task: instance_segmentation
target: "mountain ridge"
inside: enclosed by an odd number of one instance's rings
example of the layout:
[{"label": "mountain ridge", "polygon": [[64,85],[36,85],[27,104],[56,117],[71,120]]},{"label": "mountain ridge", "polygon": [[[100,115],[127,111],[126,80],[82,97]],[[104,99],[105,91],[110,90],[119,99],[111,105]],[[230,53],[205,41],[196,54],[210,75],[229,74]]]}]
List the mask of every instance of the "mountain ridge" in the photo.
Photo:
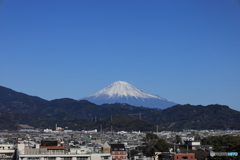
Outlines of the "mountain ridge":
[{"label": "mountain ridge", "polygon": [[[188,104],[182,105],[176,105],[162,110],[143,107],[138,107],[123,103],[106,104],[98,105],[95,104],[86,100],[82,100],[80,101],[68,98],[57,99],[48,101],[24,94],[24,98],[22,98],[23,94],[10,89],[6,92],[7,88],[0,87],[0,95],[2,95],[0,103],[0,129],[8,129],[17,124],[22,124],[27,123],[37,128],[40,127],[42,128],[52,126],[57,123],[66,126],[70,126],[76,129],[83,129],[86,121],[93,121],[94,118],[98,121],[106,119],[114,115],[120,115],[132,119],[138,119],[150,122],[151,124],[167,127],[182,129],[240,129],[240,112],[232,109],[225,105],[214,104],[206,106],[198,105],[197,106]],[[9,99],[7,94],[10,93],[16,95]],[[97,126],[92,124],[88,127],[93,127]],[[123,126],[127,127],[127,123]],[[118,129],[124,129],[123,127]],[[74,125],[79,123],[79,125]]]}]

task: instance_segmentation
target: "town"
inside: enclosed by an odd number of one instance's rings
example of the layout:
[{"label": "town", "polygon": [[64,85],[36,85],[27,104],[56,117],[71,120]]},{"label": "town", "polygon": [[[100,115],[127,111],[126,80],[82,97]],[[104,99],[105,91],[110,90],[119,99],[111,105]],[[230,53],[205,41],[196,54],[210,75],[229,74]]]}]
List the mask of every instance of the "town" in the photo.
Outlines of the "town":
[{"label": "town", "polygon": [[[180,132],[165,131],[150,133],[146,133],[139,131],[134,131],[130,132],[122,131],[116,132],[112,131],[106,132],[94,130],[85,130],[79,131],[67,130],[57,126],[57,123],[55,129],[47,129],[41,130],[29,128],[21,129],[15,132],[13,131],[0,131],[0,159],[9,160],[104,160],[125,160],[129,159],[136,160],[158,160],[156,159],[169,160],[186,159],[193,160],[197,159],[197,151],[202,153],[199,155],[204,155],[208,157],[213,147],[212,145],[201,144],[201,139],[213,136],[223,136],[227,135],[234,136],[240,136],[240,130],[184,130]],[[169,144],[167,151],[161,151],[155,152],[150,156],[145,154],[144,152],[152,152],[153,145],[147,144],[147,140],[152,140],[155,138],[162,139]]]}]

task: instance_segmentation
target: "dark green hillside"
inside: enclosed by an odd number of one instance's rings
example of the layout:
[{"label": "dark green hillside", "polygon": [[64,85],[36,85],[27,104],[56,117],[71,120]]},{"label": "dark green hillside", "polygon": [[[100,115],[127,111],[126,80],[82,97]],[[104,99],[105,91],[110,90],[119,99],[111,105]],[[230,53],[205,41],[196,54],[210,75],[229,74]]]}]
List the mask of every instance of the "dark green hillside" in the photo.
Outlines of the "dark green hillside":
[{"label": "dark green hillside", "polygon": [[37,101],[47,101],[43,99],[36,96],[30,96],[26,94],[19,92],[17,92],[11,89],[1,86],[0,87],[0,103],[16,100],[16,101],[19,100],[19,101],[22,100]]},{"label": "dark green hillside", "polygon": [[240,124],[236,122],[240,122],[240,112],[231,109],[227,106],[221,105],[215,104],[217,105],[200,106],[202,105],[195,106],[187,104],[188,105],[177,105],[167,109],[163,110],[161,114],[160,113],[160,118],[158,119],[159,123],[165,126],[170,126],[177,128],[181,128],[202,129],[235,129],[240,128]]},{"label": "dark green hillside", "polygon": [[95,121],[95,119],[80,119],[70,120],[65,117],[67,116],[63,114],[59,114],[54,116],[40,115],[35,114],[15,113],[6,113],[2,112],[0,116],[0,130],[16,130],[20,129],[19,125],[17,124],[26,124],[30,126],[32,126],[36,128],[50,128],[55,129],[55,124],[64,128],[67,127],[67,129],[76,130],[89,130],[98,129],[98,131],[100,131],[102,125],[102,130],[105,132],[111,131],[111,129],[116,132],[117,131],[125,130],[126,131],[130,131],[134,130],[136,131],[140,130],[141,131],[155,131],[156,129],[155,125],[152,124],[146,121],[145,121],[138,119],[130,119],[123,116],[118,115],[112,116],[112,120],[111,122],[111,118],[99,120]]},{"label": "dark green hillside", "polygon": [[14,91],[5,87],[0,86],[0,111],[8,112],[15,111],[26,113],[33,113],[38,111],[42,105],[48,102],[48,101],[45,100],[35,96],[30,96],[26,94]]},{"label": "dark green hillside", "polygon": [[113,104],[109,104],[97,105],[88,101],[84,100],[78,101],[72,99],[66,98],[63,99],[59,99],[50,101],[49,103],[45,103],[41,108],[44,108],[37,113],[44,114],[53,115],[61,113],[65,113],[69,119],[88,119],[97,117],[98,119],[100,118],[104,118],[104,119],[109,117],[112,115],[117,115],[117,114],[132,118],[139,118],[139,113],[147,113],[145,114],[147,115],[142,114],[143,118],[148,116],[147,114],[155,114],[157,117],[156,110],[144,107],[137,107],[126,104],[117,103]]},{"label": "dark green hillside", "polygon": [[[9,128],[16,129],[16,124],[23,123],[27,123],[36,127],[54,126],[56,123],[61,124],[75,128],[79,128],[78,125],[84,125],[89,122],[89,126],[96,127],[99,121],[103,121],[112,116],[113,115],[120,115],[125,117],[128,119],[122,119],[128,126],[115,125],[117,129],[124,128],[129,129],[129,127],[136,130],[136,125],[130,125],[127,120],[134,119],[135,121],[142,120],[146,122],[164,127],[158,129],[165,129],[165,127],[183,129],[240,129],[240,112],[233,110],[227,106],[215,104],[215,105],[202,106],[200,105],[196,106],[188,104],[184,105],[178,105],[162,110],[154,109],[143,107],[137,107],[126,104],[119,103],[98,105],[84,100],[78,101],[70,98],[58,99],[50,101],[47,101],[38,97],[26,95],[27,94],[20,93],[4,87],[0,87],[0,112],[2,112],[0,119],[0,129]],[[93,119],[97,121],[97,123],[91,124]],[[141,124],[147,126],[149,124]],[[137,127],[141,129],[141,125]],[[148,127],[144,127],[145,130]]]}]

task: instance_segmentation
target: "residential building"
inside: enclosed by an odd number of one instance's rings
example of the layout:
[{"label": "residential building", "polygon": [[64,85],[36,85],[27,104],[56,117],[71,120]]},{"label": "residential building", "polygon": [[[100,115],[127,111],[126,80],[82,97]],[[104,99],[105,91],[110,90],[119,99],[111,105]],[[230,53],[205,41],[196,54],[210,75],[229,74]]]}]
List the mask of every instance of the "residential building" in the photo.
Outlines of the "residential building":
[{"label": "residential building", "polygon": [[125,147],[124,144],[111,144],[110,147],[111,145],[111,149],[112,159],[115,160],[127,160],[127,152]]},{"label": "residential building", "polygon": [[183,153],[167,152],[155,152],[160,154],[154,154],[158,156],[154,157],[154,160],[198,160],[195,158],[195,154],[193,153]]},{"label": "residential building", "polygon": [[[40,144],[45,144],[40,146],[36,144],[35,148],[32,148],[24,145],[23,141],[19,141],[18,146],[18,156],[17,160],[112,160],[111,154],[109,153],[97,153],[89,152],[89,150],[80,148],[69,149],[69,151],[65,148],[54,141],[50,142],[45,141]],[[54,144],[58,144],[57,146],[53,146]],[[50,146],[45,146],[48,145]]]},{"label": "residential building", "polygon": [[111,149],[110,145],[106,142],[103,144],[102,151],[107,153],[111,153]]},{"label": "residential building", "polygon": [[0,160],[15,160],[16,152],[15,154],[15,149],[13,144],[0,144]]}]

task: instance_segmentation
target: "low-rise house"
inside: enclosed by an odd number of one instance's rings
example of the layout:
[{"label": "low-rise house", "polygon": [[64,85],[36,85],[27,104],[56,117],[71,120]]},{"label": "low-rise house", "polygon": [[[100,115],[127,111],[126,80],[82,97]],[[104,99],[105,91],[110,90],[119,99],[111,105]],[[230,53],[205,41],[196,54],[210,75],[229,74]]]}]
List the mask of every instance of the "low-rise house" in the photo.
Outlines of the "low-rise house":
[{"label": "low-rise house", "polygon": [[102,151],[106,153],[111,153],[111,149],[110,145],[106,142],[105,142],[102,147]]},{"label": "low-rise house", "polygon": [[197,149],[211,150],[213,146],[211,145],[200,145],[202,144],[198,141],[184,141],[184,144],[183,145],[179,145],[186,148],[190,150],[199,150]]},{"label": "low-rise house", "polygon": [[195,154],[193,153],[183,153],[167,152],[155,152],[154,160],[198,160],[195,158]]}]

